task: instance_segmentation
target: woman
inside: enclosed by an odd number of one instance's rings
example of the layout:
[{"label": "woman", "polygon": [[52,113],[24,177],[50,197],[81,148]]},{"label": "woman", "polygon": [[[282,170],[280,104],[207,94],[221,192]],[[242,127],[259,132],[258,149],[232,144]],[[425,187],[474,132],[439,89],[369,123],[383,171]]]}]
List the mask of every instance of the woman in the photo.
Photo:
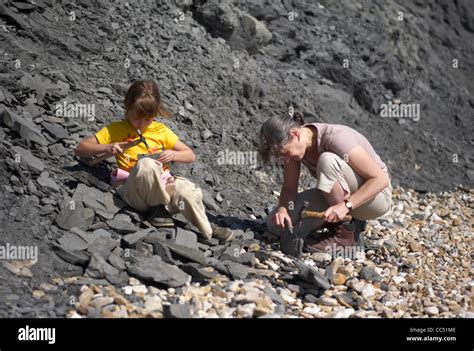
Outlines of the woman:
[{"label": "woman", "polygon": [[[271,157],[277,157],[284,160],[284,179],[277,208],[267,218],[268,231],[279,234],[288,222],[291,227],[305,200],[309,202],[309,210],[324,212],[324,219],[304,219],[296,230],[297,234],[305,239],[307,251],[326,251],[330,248],[352,246],[356,245],[358,233],[367,219],[374,219],[383,215],[391,208],[392,188],[387,167],[364,136],[352,128],[342,125],[323,123],[313,123],[305,124],[300,114],[296,112],[294,116],[272,117],[263,124],[260,131],[260,152],[265,162],[269,161]],[[301,164],[305,165],[317,180],[316,188],[297,193]],[[307,235],[323,228],[327,228],[329,233],[322,235]],[[343,222],[343,218],[349,213],[353,218],[351,223]]]}]

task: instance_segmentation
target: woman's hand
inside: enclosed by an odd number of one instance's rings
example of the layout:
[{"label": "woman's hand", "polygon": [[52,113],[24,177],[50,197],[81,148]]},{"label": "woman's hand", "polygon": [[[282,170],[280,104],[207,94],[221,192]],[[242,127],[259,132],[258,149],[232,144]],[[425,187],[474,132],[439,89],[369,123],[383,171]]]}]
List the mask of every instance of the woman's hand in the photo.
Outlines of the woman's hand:
[{"label": "woman's hand", "polygon": [[292,224],[290,216],[289,216],[286,208],[284,207],[279,207],[277,211],[275,213],[272,219],[272,222],[277,225],[280,229],[284,230],[286,225],[285,221],[287,221],[291,227]]},{"label": "woman's hand", "polygon": [[340,203],[332,206],[327,209],[324,214],[325,221],[328,222],[333,223],[342,221],[349,211],[344,202]]},{"label": "woman's hand", "polygon": [[160,157],[156,160],[163,164],[169,163],[175,161],[176,155],[176,151],[172,150],[166,150],[162,152],[160,156]]}]

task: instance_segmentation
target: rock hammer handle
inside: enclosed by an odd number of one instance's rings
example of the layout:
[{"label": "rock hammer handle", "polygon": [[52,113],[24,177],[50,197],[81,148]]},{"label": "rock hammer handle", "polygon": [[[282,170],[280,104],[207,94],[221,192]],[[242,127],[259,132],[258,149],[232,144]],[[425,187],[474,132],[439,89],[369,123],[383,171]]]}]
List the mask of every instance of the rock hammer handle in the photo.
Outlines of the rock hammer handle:
[{"label": "rock hammer handle", "polygon": [[[301,216],[301,218],[324,218],[324,212],[308,211],[302,211]],[[343,221],[348,221],[352,220],[352,216],[350,215],[346,215],[343,219]]]}]

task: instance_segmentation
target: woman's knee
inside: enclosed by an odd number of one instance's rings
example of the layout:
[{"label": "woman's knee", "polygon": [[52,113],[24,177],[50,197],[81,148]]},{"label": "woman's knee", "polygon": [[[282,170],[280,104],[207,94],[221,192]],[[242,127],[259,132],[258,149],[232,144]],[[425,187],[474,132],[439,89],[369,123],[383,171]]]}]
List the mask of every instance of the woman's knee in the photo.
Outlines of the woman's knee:
[{"label": "woman's knee", "polygon": [[[384,199],[385,200],[375,199],[370,202],[356,209],[352,210],[352,214],[354,218],[362,220],[367,220],[376,219],[383,216],[389,212],[391,208],[391,201]],[[383,194],[378,194],[381,195]]]},{"label": "woman's knee", "polygon": [[319,155],[319,156],[317,164],[317,170],[318,174],[322,172],[325,173],[332,170],[336,167],[338,166],[338,161],[339,163],[340,158],[339,156],[333,153],[329,152],[324,152]]}]

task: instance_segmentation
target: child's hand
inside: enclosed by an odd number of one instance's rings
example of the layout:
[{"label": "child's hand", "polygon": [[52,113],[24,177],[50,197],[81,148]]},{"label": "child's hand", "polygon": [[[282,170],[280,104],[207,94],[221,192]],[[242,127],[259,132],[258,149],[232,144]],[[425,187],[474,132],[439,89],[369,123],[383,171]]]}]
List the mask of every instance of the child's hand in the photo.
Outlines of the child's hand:
[{"label": "child's hand", "polygon": [[169,163],[174,161],[175,159],[175,153],[177,153],[173,150],[166,150],[162,152],[160,157],[156,160],[163,164]]},{"label": "child's hand", "polygon": [[106,151],[107,153],[111,153],[115,155],[118,154],[122,154],[123,152],[122,146],[128,143],[129,142],[118,142],[116,143],[108,144],[106,147]]}]

